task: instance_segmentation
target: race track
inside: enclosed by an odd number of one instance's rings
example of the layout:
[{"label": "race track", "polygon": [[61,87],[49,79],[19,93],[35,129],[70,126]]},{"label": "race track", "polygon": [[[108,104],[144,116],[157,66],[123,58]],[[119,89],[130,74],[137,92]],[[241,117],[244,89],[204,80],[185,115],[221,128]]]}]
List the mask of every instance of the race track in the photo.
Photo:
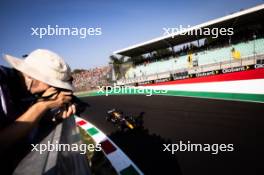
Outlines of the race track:
[{"label": "race track", "polygon": [[[186,175],[195,174],[256,174],[256,141],[257,143],[256,131],[260,126],[264,112],[264,105],[259,103],[238,102],[230,101],[183,97],[161,96],[153,96],[149,97],[142,95],[119,95],[117,96],[102,96],[88,97],[80,98],[89,105],[80,116],[94,124],[111,138],[138,166],[145,174],[157,174],[161,173],[168,174],[182,174]],[[209,152],[178,152],[173,155],[169,152],[163,152],[163,144],[172,143],[179,143],[180,140],[184,142],[190,141],[191,143],[208,144],[234,144],[234,152],[220,152],[216,155]],[[105,120],[106,111],[113,108],[120,109],[125,113],[135,115],[143,114],[144,128],[131,131],[121,132],[110,123]]]}]

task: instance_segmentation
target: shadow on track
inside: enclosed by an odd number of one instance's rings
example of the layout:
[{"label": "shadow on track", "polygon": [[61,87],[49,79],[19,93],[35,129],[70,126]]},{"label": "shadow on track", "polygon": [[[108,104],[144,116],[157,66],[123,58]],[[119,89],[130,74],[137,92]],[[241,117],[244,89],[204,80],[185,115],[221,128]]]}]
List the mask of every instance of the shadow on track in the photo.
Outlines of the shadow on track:
[{"label": "shadow on track", "polygon": [[[108,136],[135,162],[135,164],[146,174],[173,174],[177,175],[182,174],[176,156],[171,154],[167,152],[163,152],[163,144],[168,144],[172,141],[163,139],[161,136],[154,134],[150,135],[148,129],[143,128],[143,115],[142,118],[142,123],[141,127],[138,127],[132,130],[119,130],[112,133]],[[145,113],[142,111],[141,115]]]}]

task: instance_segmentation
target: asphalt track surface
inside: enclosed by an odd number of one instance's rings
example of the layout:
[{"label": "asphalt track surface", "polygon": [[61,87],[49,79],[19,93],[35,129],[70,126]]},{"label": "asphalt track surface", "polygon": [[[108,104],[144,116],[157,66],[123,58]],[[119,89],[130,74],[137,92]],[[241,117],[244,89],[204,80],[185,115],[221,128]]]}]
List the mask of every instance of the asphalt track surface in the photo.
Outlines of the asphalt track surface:
[{"label": "asphalt track surface", "polygon": [[[94,124],[111,138],[138,166],[145,174],[185,174],[183,175],[196,174],[256,174],[257,160],[257,138],[256,134],[257,130],[260,126],[264,112],[264,104],[257,103],[241,102],[208,99],[170,96],[153,96],[149,97],[142,95],[118,95],[114,96],[104,96],[86,97],[80,98],[89,105],[81,116]],[[170,143],[177,144],[180,140],[184,142],[190,141],[191,143],[206,144],[234,144],[234,152],[220,152],[217,154],[211,154],[211,152],[177,152],[174,155],[167,151],[163,153],[164,145]],[[121,109],[125,114],[138,115],[143,112],[143,128],[122,132],[105,120],[107,110],[112,108]]]}]

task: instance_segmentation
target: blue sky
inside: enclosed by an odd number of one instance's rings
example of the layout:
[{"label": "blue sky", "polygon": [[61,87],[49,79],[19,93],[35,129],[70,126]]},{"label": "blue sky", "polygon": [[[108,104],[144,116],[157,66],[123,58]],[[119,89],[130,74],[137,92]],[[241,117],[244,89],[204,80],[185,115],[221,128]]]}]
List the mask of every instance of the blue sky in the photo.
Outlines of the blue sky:
[{"label": "blue sky", "polygon": [[[172,0],[162,0],[158,1],[144,0],[135,0],[131,1],[117,0],[97,0],[95,1],[85,0],[0,0],[0,51],[1,55],[5,53],[20,57],[24,54],[38,48],[44,48],[52,50],[63,56],[72,68],[94,68],[92,67],[107,65],[112,52],[153,38],[158,37],[163,35],[163,27],[178,27],[180,24],[184,26],[197,24],[238,11],[243,8],[247,8],[264,3],[264,0],[200,0],[186,0],[182,1]],[[66,36],[48,36],[41,39],[39,37],[30,35],[32,32],[31,27],[47,27],[47,25],[63,27],[75,27],[79,28],[102,27],[102,36],[87,36],[84,40],[78,37]],[[1,57],[0,64],[5,66],[6,64]]]}]

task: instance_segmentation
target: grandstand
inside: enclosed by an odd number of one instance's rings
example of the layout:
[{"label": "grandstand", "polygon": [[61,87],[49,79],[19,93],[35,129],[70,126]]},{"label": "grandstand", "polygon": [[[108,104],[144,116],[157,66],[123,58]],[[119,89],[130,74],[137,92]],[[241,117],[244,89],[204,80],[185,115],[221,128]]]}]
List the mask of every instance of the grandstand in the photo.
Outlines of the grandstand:
[{"label": "grandstand", "polygon": [[[233,68],[241,66],[247,66],[247,69],[255,68],[254,65],[261,63],[263,63],[262,59],[264,59],[264,25],[262,20],[264,17],[264,4],[241,11],[216,19],[204,23],[190,28],[187,30],[192,31],[199,29],[210,28],[233,28],[234,34],[230,36],[220,36],[214,40],[212,36],[198,35],[184,35],[180,32],[175,33],[173,36],[164,36],[114,52],[115,55],[121,55],[126,57],[128,61],[133,62],[132,66],[122,73],[122,77],[116,81],[117,85],[135,85],[152,84],[160,82],[182,79],[198,77],[202,75],[206,75],[210,71],[218,71],[217,73],[224,69]],[[159,50],[167,50],[167,54],[159,54]]]},{"label": "grandstand", "polygon": [[[222,62],[233,60],[232,59],[231,51],[233,47],[234,48],[240,52],[241,56],[241,58],[245,58],[254,55],[253,49],[254,41],[256,46],[256,50],[255,51],[257,55],[260,54],[264,54],[264,39],[257,39],[259,40],[242,43],[241,43],[221,48],[210,50],[201,51],[196,53],[195,57],[197,61],[200,66]],[[151,63],[146,66],[147,65],[141,65],[137,66],[134,68],[130,68],[126,73],[126,77],[131,78],[135,77],[139,77],[143,75],[148,75],[157,74],[169,71],[173,71],[175,68],[180,69],[188,68],[189,63],[188,62],[187,56],[181,56],[177,58],[175,58],[171,57],[164,61],[160,61]]]}]

